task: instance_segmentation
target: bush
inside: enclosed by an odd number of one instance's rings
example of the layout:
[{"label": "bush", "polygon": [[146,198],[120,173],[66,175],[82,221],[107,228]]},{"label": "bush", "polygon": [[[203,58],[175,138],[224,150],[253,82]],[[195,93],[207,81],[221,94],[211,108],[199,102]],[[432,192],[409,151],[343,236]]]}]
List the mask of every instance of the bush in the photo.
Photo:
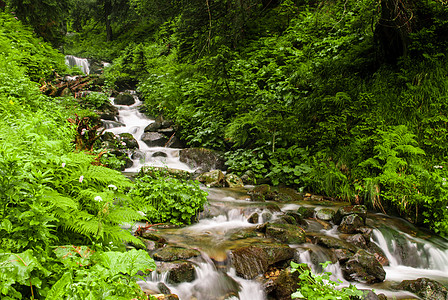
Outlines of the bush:
[{"label": "bush", "polygon": [[189,224],[196,220],[198,212],[203,210],[203,206],[207,201],[207,192],[201,190],[197,181],[176,179],[163,170],[159,171],[155,169],[150,174],[146,174],[138,178],[135,183],[129,194],[132,199],[133,207],[146,215],[146,219],[152,223],[167,222],[178,225]]}]

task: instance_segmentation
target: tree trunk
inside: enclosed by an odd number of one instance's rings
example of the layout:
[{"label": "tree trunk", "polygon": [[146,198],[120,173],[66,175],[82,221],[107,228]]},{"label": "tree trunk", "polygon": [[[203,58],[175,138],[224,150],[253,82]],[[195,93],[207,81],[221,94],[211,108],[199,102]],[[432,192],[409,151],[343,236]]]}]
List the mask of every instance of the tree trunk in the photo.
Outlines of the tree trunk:
[{"label": "tree trunk", "polygon": [[112,4],[110,0],[105,0],[104,3],[104,16],[106,28],[106,40],[108,41],[112,41],[113,39],[113,34],[110,17],[112,13]]},{"label": "tree trunk", "polygon": [[413,13],[408,2],[405,0],[381,0],[381,17],[375,29],[375,38],[378,42],[380,47],[380,57],[382,61],[389,63],[396,63],[399,58],[407,55],[407,50],[409,42],[408,36],[412,29],[413,17]]}]

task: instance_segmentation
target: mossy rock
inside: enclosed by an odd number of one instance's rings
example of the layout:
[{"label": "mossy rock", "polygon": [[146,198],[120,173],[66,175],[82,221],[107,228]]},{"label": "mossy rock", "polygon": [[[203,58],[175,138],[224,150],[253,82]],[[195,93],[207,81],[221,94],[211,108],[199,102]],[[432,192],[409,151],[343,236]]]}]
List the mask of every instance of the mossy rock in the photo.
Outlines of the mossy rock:
[{"label": "mossy rock", "polygon": [[163,248],[156,251],[153,255],[153,257],[155,260],[168,262],[172,261],[181,260],[185,260],[194,257],[200,256],[200,252],[198,250],[175,247],[168,246],[168,247]]}]

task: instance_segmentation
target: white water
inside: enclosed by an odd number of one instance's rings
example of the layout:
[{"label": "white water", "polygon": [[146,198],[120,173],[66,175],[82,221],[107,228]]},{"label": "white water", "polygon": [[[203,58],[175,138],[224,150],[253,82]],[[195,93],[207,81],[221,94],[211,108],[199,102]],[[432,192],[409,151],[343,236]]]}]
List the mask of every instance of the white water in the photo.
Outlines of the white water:
[{"label": "white water", "polygon": [[90,74],[90,65],[87,59],[85,58],[79,58],[71,55],[67,55],[66,57],[65,55],[65,63],[71,68],[76,66],[80,67],[81,71],[85,74]]},{"label": "white water", "polygon": [[[212,262],[205,258],[203,262],[196,263],[195,271],[196,279],[191,282],[186,282],[176,285],[168,283],[167,277],[167,273],[158,274],[155,270],[146,281],[139,281],[138,283],[143,289],[147,289],[153,291],[158,291],[157,284],[161,282],[165,284],[170,289],[172,293],[177,295],[180,300],[184,300],[197,299],[201,300],[218,299],[224,299],[225,295],[227,300],[233,299],[246,300],[265,300],[266,297],[262,291],[261,284],[255,281],[246,280],[239,277],[235,274],[235,270],[231,269],[227,272],[219,271]],[[237,294],[230,298],[228,295],[232,295],[232,293]]]},{"label": "white water", "polygon": [[[133,94],[135,102],[134,104],[129,106],[123,105],[115,105],[114,102],[114,98],[111,98],[111,103],[119,109],[118,120],[122,126],[110,128],[106,130],[117,135],[121,133],[131,133],[137,141],[139,146],[138,154],[133,161],[133,166],[125,170],[125,172],[138,172],[143,166],[160,167],[165,167],[189,171],[193,171],[189,166],[179,161],[179,153],[180,149],[161,147],[149,147],[141,140],[145,127],[154,122],[138,110],[142,103],[137,96]],[[158,152],[163,152],[167,157],[158,156],[154,157],[153,155]],[[107,126],[112,125],[111,122],[107,122]]]}]

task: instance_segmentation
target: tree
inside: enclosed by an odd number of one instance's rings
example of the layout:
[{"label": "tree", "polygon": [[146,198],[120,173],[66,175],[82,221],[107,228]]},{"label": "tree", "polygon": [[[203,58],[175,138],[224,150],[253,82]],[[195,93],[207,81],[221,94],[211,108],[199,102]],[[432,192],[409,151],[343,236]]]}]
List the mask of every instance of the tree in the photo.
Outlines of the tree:
[{"label": "tree", "polygon": [[7,0],[7,3],[20,20],[25,23],[31,25],[37,34],[43,37],[46,41],[50,42],[54,45],[60,45],[64,31],[64,25],[66,17],[67,17],[70,0]]}]

